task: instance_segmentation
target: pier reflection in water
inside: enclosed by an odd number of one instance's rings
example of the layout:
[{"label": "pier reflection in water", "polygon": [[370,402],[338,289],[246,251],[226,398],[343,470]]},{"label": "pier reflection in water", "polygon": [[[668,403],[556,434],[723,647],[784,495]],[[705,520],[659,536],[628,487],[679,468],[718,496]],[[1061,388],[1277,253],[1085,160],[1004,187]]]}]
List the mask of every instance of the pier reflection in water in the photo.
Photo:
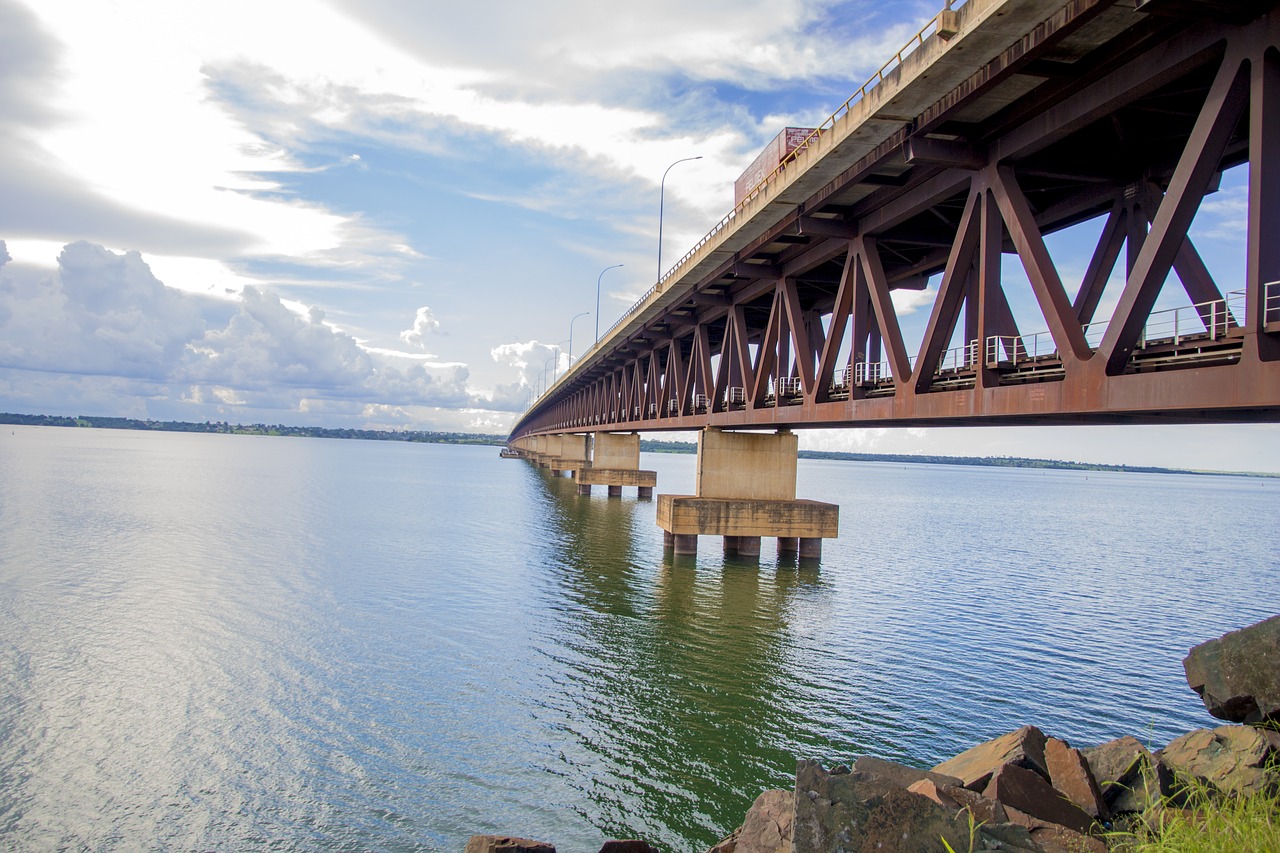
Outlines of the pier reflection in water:
[{"label": "pier reflection in water", "polygon": [[555,726],[566,735],[551,771],[583,776],[581,792],[599,808],[605,825],[613,835],[639,834],[652,838],[711,838],[724,830],[722,815],[755,798],[763,779],[784,785],[794,764],[795,697],[783,666],[788,638],[786,615],[796,590],[821,584],[817,566],[797,567],[795,556],[755,561],[704,559],[663,554],[650,503],[627,499],[578,496],[571,480],[544,476],[543,484],[554,499],[555,536],[561,541],[558,584],[547,597],[548,610],[557,616],[556,638],[538,649],[554,661],[546,695],[556,711]]}]

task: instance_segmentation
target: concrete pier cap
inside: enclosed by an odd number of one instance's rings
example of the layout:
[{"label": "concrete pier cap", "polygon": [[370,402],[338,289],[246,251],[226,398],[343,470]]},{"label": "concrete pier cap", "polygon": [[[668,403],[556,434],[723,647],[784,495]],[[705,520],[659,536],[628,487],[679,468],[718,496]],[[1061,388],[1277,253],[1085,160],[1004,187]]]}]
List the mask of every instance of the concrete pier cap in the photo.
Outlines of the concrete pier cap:
[{"label": "concrete pier cap", "polygon": [[620,496],[622,487],[636,487],[641,498],[650,498],[656,485],[656,471],[639,469],[640,437],[638,433],[619,433],[597,432],[589,437],[590,450],[589,461],[575,472],[579,495],[590,495],[592,485],[606,485],[608,495],[614,497]]},{"label": "concrete pier cap", "polygon": [[821,539],[838,537],[838,505],[795,498],[799,438],[788,429],[772,433],[729,432],[709,427],[699,434],[695,495],[658,495],[657,524],[665,531],[664,542],[677,554],[696,553],[697,535],[723,535],[727,552],[746,556],[759,556],[759,537],[777,537],[781,551],[798,550],[801,558],[814,559],[821,555]]}]

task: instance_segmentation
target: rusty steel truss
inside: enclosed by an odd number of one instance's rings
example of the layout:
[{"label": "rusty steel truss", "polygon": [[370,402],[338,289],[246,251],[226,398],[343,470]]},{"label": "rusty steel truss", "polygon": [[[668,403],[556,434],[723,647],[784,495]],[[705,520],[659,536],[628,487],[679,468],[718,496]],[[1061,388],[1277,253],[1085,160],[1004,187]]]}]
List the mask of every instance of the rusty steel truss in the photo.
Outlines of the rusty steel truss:
[{"label": "rusty steel truss", "polygon": [[[1040,23],[918,114],[902,116],[884,141],[832,180],[790,203],[786,213],[688,283],[629,318],[524,414],[511,437],[551,432],[784,427],[1251,421],[1280,421],[1280,3],[1221,3],[1184,0],[1123,0],[1044,2]],[[1248,168],[1245,280],[1216,282],[1188,234],[1192,218],[1228,168]],[[1089,220],[1103,223],[1082,281],[1066,282],[1047,249],[1044,236]],[[941,281],[918,353],[907,351],[891,292],[920,288],[940,272]],[[1020,259],[1047,330],[1018,327],[1001,276],[1002,255]],[[1191,306],[1175,311],[1153,311],[1162,287],[1181,285]],[[1097,316],[1104,285],[1122,273],[1124,289],[1110,317]]]}]

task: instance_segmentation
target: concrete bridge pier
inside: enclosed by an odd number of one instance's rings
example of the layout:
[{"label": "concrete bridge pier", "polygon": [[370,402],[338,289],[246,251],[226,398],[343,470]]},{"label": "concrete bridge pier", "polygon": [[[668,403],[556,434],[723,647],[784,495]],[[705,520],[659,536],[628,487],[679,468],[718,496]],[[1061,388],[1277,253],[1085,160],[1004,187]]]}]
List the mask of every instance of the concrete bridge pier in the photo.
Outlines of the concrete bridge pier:
[{"label": "concrete bridge pier", "polygon": [[597,432],[592,437],[590,463],[576,471],[579,495],[590,495],[592,485],[606,485],[610,497],[620,497],[623,486],[636,486],[640,499],[651,498],[656,484],[656,471],[639,469],[639,457],[640,437],[638,433],[617,433]]},{"label": "concrete bridge pier", "polygon": [[696,553],[698,535],[723,535],[725,553],[748,557],[760,556],[760,537],[777,537],[779,553],[798,552],[802,559],[820,559],[822,539],[838,537],[838,505],[795,498],[798,445],[797,435],[785,429],[775,433],[726,432],[710,427],[699,434],[695,495],[658,495],[657,523],[664,531],[664,544],[678,555]]},{"label": "concrete bridge pier", "polygon": [[555,452],[548,460],[553,475],[558,476],[565,471],[572,473],[579,471],[589,464],[589,436],[585,434],[561,434],[548,437]]}]

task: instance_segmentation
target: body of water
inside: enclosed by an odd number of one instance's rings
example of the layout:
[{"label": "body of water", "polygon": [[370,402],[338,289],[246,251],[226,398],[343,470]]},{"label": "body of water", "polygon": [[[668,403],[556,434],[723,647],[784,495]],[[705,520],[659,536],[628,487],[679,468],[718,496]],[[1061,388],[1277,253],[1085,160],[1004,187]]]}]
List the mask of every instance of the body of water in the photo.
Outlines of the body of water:
[{"label": "body of water", "polygon": [[[1180,660],[1191,645],[1280,612],[1280,480],[801,461],[800,496],[841,504],[841,538],[826,541],[820,567],[776,560],[770,539],[758,564],[725,559],[719,539],[704,537],[697,558],[664,556],[653,501],[577,496],[575,483],[483,447],[17,427],[0,436],[0,846],[7,850],[295,850],[460,851],[471,833],[522,834],[591,853],[607,838],[643,837],[667,850],[701,851],[734,827],[761,789],[789,786],[797,757],[844,763],[868,753],[925,767],[1026,722],[1081,746],[1130,733],[1155,745],[1212,720],[1185,684]],[[694,457],[645,454],[663,492],[692,492]]]}]

